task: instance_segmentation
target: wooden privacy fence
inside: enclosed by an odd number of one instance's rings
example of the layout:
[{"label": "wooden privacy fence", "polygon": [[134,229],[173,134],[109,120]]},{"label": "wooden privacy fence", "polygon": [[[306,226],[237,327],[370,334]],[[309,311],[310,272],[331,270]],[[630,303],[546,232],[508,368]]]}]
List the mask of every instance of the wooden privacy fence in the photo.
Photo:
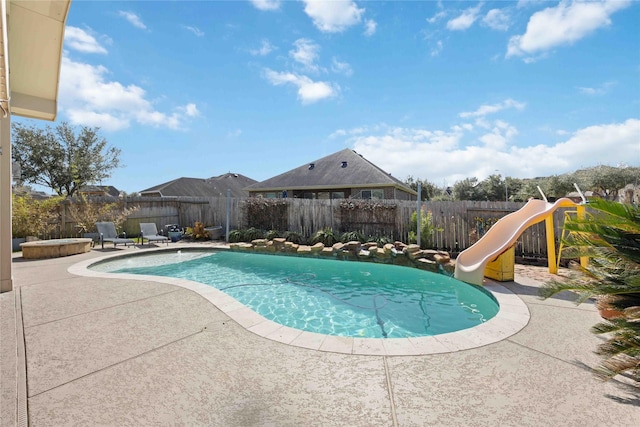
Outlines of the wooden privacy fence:
[{"label": "wooden privacy fence", "polygon": [[[228,203],[226,198],[205,198],[187,197],[173,198],[151,197],[126,197],[117,203],[122,203],[123,208],[136,208],[134,212],[127,217],[123,229],[129,236],[137,236],[140,232],[139,223],[155,223],[159,231],[167,224],[177,224],[183,227],[192,226],[197,222],[201,222],[207,226],[226,225],[227,203],[229,204],[230,216],[229,220],[230,230],[239,227],[241,211],[239,204],[243,199],[231,198]],[[77,225],[69,211],[69,204],[78,202],[67,200],[62,205],[60,215],[60,234],[66,237],[78,235],[81,231],[75,226]],[[92,197],[90,203],[114,203],[113,198],[98,198]]]},{"label": "wooden privacy fence", "polygon": [[[171,198],[149,197],[126,197],[123,201],[124,207],[138,207],[127,219],[124,228],[128,235],[135,236],[139,234],[139,223],[144,222],[154,222],[160,231],[166,224],[178,224],[184,227],[193,226],[197,220],[207,226],[221,226],[226,229],[227,205],[229,206],[229,230],[252,227],[268,229],[275,225],[286,226],[286,231],[295,231],[307,237],[324,228],[330,228],[336,232],[356,231],[365,236],[385,237],[407,242],[411,216],[416,210],[418,202],[389,200],[369,201],[345,199],[337,200],[305,199],[279,199],[265,203],[278,204],[277,213],[278,219],[272,216],[267,224],[257,218],[256,211],[247,208],[247,199],[219,197],[201,198],[189,197]],[[433,238],[434,248],[445,250],[455,253],[465,249],[474,243],[500,218],[521,208],[525,203],[507,202],[451,201],[422,202],[423,213],[430,210],[435,231]],[[544,221],[527,229],[517,241],[516,254],[524,256],[546,257],[546,231]],[[66,208],[70,201],[65,201],[60,216],[60,236],[78,235],[78,231]],[[557,244],[561,235],[565,209],[560,209],[554,213],[555,237]],[[92,199],[92,203],[106,203],[114,201],[107,199]]]}]

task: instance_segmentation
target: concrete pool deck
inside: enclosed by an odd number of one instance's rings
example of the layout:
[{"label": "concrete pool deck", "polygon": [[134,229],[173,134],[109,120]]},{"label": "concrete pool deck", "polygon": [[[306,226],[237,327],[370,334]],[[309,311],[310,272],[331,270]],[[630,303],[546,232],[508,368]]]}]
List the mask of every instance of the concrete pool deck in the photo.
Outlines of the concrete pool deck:
[{"label": "concrete pool deck", "polygon": [[593,351],[601,339],[588,331],[600,318],[590,304],[577,306],[562,296],[544,301],[537,298],[538,285],[549,277],[545,268],[516,265],[516,281],[500,284],[521,298],[531,315],[528,324],[505,339],[476,348],[428,355],[346,354],[294,346],[255,334],[200,294],[182,287],[157,281],[78,276],[68,271],[72,265],[112,253],[147,252],[147,247],[95,250],[70,257],[28,261],[17,254],[14,260],[14,291],[0,295],[1,320],[0,425],[28,425],[37,426],[96,425],[333,426],[411,426],[438,425],[563,426],[636,425],[640,417],[640,393],[623,378],[602,383],[589,371],[599,360]]}]

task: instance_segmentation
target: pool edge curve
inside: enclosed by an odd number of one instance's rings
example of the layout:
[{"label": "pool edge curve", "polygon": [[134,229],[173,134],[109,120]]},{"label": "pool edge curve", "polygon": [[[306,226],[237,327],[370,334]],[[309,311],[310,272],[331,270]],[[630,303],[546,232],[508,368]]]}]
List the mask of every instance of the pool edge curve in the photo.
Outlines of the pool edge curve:
[{"label": "pool edge curve", "polygon": [[[448,353],[481,347],[501,341],[517,333],[528,324],[530,316],[529,310],[520,297],[496,282],[489,281],[483,286],[498,302],[500,308],[497,314],[486,322],[474,327],[453,332],[430,336],[402,338],[362,338],[327,335],[305,331],[285,326],[267,319],[220,290],[207,285],[183,279],[157,276],[116,273],[106,273],[89,270],[89,266],[108,259],[140,255],[141,253],[115,253],[82,261],[70,266],[68,272],[77,276],[111,278],[158,282],[172,285],[193,291],[208,301],[234,321],[250,332],[267,339],[293,346],[319,351],[359,355],[396,356],[411,356]],[[157,248],[144,251],[146,253],[168,251],[176,249]],[[179,249],[203,249],[202,247],[185,245]],[[224,246],[206,249],[227,250]]]}]

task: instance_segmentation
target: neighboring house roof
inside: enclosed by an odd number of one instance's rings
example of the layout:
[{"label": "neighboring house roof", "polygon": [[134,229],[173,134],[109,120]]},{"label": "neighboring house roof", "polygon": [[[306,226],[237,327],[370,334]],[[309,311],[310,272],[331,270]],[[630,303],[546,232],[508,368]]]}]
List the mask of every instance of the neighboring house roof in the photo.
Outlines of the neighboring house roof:
[{"label": "neighboring house roof", "polygon": [[50,198],[53,197],[53,196],[46,193],[42,191],[31,191],[33,190],[26,191],[18,190],[14,189],[13,194],[20,197],[25,197],[23,196],[29,197],[34,200],[45,200]]},{"label": "neighboring house roof", "polygon": [[222,195],[226,196],[228,188],[231,192],[231,197],[247,197],[248,193],[245,188],[257,182],[256,180],[237,173],[227,173],[209,179],[213,185]]},{"label": "neighboring house roof", "polygon": [[351,149],[345,149],[306,164],[261,182],[252,185],[246,188],[249,192],[279,191],[284,189],[291,190],[314,189],[319,190],[324,189],[370,187],[395,187],[414,195],[418,194],[405,184],[366,159]]},{"label": "neighboring house roof", "polygon": [[81,187],[78,191],[83,194],[100,195],[104,195],[114,197],[120,197],[120,190],[119,190],[113,186],[89,185]]},{"label": "neighboring house roof", "polygon": [[222,175],[206,179],[182,177],[141,191],[140,195],[145,196],[178,197],[182,196],[187,197],[221,197],[227,195],[227,190],[231,189],[231,197],[247,197],[249,193],[243,189],[257,181],[243,175],[235,173],[227,173]]}]

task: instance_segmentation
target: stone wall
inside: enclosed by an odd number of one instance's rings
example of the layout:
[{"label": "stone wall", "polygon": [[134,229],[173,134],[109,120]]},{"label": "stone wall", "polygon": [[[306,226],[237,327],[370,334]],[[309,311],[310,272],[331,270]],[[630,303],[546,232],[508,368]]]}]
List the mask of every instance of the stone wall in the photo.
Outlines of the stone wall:
[{"label": "stone wall", "polygon": [[300,245],[287,241],[283,238],[276,238],[272,240],[260,239],[254,240],[250,243],[230,243],[230,249],[236,251],[246,251],[260,253],[269,253],[299,256],[309,256],[321,258],[332,258],[342,260],[373,262],[414,267],[434,272],[444,271],[453,275],[455,264],[447,252],[434,250],[422,250],[415,244],[407,245],[401,242],[389,243],[379,248],[375,242],[363,243],[356,241],[344,243],[337,243],[327,248],[322,242],[314,245]]}]

